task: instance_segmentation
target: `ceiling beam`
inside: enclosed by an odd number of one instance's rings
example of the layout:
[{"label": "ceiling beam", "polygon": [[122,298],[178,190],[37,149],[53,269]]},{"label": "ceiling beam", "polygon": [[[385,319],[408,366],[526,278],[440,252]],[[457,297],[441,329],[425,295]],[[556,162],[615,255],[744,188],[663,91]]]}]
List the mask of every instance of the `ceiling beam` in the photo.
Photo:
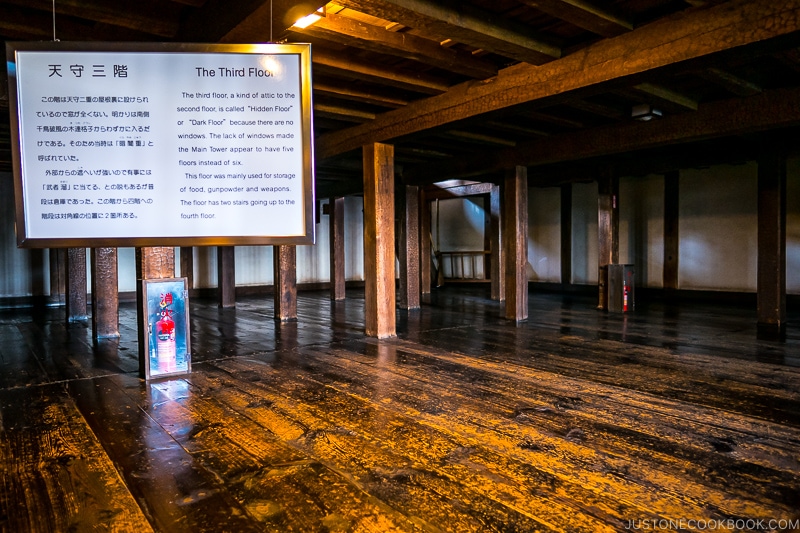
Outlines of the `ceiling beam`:
[{"label": "ceiling beam", "polygon": [[443,180],[477,176],[517,166],[536,166],[617,154],[678,144],[764,131],[800,125],[800,88],[769,90],[751,97],[703,104],[697,112],[680,114],[648,122],[631,121],[623,124],[583,130],[519,144],[516,148],[488,151],[405,169],[404,178],[408,184],[425,184]]},{"label": "ceiling beam", "polygon": [[699,102],[679,92],[657,84],[649,83],[642,83],[633,87],[633,89],[648,96],[648,103],[654,103],[659,104],[664,103],[681,110],[686,110],[697,111]]},{"label": "ceiling beam", "polygon": [[618,14],[613,13],[606,8],[601,8],[583,0],[519,0],[524,4],[535,8],[556,18],[560,19],[604,37],[613,37],[633,30],[633,23]]},{"label": "ceiling beam", "polygon": [[192,10],[180,30],[177,40],[195,42],[249,43],[277,40],[283,36],[288,28],[298,19],[315,11],[326,4],[325,0],[238,0],[234,2],[227,0],[207,0],[201,8]]},{"label": "ceiling beam", "polygon": [[533,36],[531,29],[523,24],[505,20],[489,12],[478,10],[471,6],[454,2],[449,4],[425,0],[337,0],[337,4],[410,27],[436,35],[443,40],[446,38],[516,60],[534,64],[541,64],[561,56],[561,50],[559,46]]},{"label": "ceiling beam", "polygon": [[389,31],[384,28],[346,17],[330,14],[304,29],[296,31],[303,34],[374,52],[396,56],[416,61],[470,77],[482,79],[497,75],[497,68],[491,63],[462,50],[443,47],[437,42],[408,33]]},{"label": "ceiling beam", "polygon": [[312,55],[312,63],[314,68],[331,69],[352,78],[427,94],[440,94],[445,92],[451,87],[447,82],[438,77],[423,73],[403,71],[395,68],[380,66],[348,57],[343,54],[337,54],[318,49]]},{"label": "ceiling beam", "polygon": [[351,150],[372,142],[383,142],[403,136],[489,113],[505,111],[514,106],[533,103],[543,106],[594,93],[633,81],[642,81],[642,76],[676,65],[686,66],[694,61],[734,49],[739,50],[750,45],[761,44],[783,37],[800,33],[800,0],[789,0],[779,3],[772,0],[732,0],[722,5],[702,10],[691,10],[682,15],[662,19],[615,38],[600,41],[563,58],[541,66],[517,65],[502,70],[497,77],[481,82],[468,82],[455,86],[443,94],[412,103],[405,107],[379,115],[371,123],[320,136],[317,145],[317,158],[322,159]]},{"label": "ceiling beam", "polygon": [[[182,7],[171,2],[163,2],[152,0],[122,0],[109,3],[96,0],[59,0],[55,5],[56,25],[58,30],[59,16],[67,15],[71,17],[86,19],[119,27],[126,28],[166,38],[173,38],[178,31]],[[53,2],[49,0],[7,0],[6,4],[14,4],[25,8],[37,10],[52,14]],[[45,27],[52,28],[52,17],[50,23]]]},{"label": "ceiling beam", "polygon": [[742,96],[751,96],[760,93],[763,89],[757,84],[721,69],[712,67],[701,71],[699,75],[704,79],[721,87],[735,95]]},{"label": "ceiling beam", "polygon": [[316,81],[313,84],[313,89],[315,94],[330,96],[335,98],[391,108],[399,108],[408,105],[409,101],[405,99],[381,94],[341,84],[337,85]]}]

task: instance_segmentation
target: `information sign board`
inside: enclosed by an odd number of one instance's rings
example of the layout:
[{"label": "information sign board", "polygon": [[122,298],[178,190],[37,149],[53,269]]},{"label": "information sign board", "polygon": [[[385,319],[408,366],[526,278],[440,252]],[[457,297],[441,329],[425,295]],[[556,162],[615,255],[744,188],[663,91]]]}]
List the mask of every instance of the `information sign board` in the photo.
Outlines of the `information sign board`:
[{"label": "information sign board", "polygon": [[18,244],[25,247],[304,244],[314,243],[313,153],[310,44],[231,45],[120,43],[49,43],[7,43],[7,56],[11,106]]}]

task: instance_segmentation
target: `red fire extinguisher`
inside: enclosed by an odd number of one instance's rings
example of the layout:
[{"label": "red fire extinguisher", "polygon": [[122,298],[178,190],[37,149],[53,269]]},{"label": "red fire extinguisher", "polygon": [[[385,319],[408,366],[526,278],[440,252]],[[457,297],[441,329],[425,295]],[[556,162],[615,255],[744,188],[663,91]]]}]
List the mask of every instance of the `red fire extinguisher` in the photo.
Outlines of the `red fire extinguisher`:
[{"label": "red fire extinguisher", "polygon": [[623,312],[628,312],[628,285],[624,283],[623,288]]},{"label": "red fire extinguisher", "polygon": [[156,323],[156,352],[158,363],[158,367],[160,371],[175,371],[176,367],[176,354],[175,324],[172,318],[173,311],[167,307],[172,304],[172,293],[163,295],[160,304],[161,309],[160,313],[161,317]]}]

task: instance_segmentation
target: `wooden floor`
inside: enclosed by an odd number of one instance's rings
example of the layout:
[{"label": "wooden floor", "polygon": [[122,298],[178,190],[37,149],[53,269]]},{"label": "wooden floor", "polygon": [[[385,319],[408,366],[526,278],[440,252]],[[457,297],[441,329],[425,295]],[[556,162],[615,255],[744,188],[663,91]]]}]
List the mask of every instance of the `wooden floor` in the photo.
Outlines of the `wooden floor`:
[{"label": "wooden floor", "polygon": [[214,302],[191,302],[193,372],[187,377],[146,383],[138,378],[134,305],[121,308],[121,341],[105,341],[94,350],[86,324],[63,325],[64,309],[0,312],[0,530],[8,532],[92,531],[231,532],[297,531],[588,532],[643,530],[795,531],[800,512],[800,315],[791,313],[786,341],[757,340],[754,308],[641,305],[635,314],[611,315],[595,310],[591,299],[530,293],[530,320],[517,327],[502,319],[485,286],[439,289],[419,313],[398,313],[398,339],[380,342],[363,336],[364,293],[348,292],[348,300],[333,304],[324,293],[299,293],[298,323],[275,324],[270,297],[241,300],[235,309],[218,310]]}]

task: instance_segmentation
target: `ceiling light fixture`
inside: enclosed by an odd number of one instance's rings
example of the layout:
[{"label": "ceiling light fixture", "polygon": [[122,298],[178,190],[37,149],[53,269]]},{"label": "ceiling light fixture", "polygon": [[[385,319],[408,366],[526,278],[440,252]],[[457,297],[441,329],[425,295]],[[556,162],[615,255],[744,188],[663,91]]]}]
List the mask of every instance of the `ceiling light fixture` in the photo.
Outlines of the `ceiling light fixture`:
[{"label": "ceiling light fixture", "polygon": [[303,29],[308,27],[325,17],[325,7],[323,7],[314,12],[299,19],[293,24],[293,28]]},{"label": "ceiling light fixture", "polygon": [[639,104],[632,107],[631,115],[633,119],[641,121],[649,121],[655,118],[662,116],[662,112],[658,109],[649,104]]}]

